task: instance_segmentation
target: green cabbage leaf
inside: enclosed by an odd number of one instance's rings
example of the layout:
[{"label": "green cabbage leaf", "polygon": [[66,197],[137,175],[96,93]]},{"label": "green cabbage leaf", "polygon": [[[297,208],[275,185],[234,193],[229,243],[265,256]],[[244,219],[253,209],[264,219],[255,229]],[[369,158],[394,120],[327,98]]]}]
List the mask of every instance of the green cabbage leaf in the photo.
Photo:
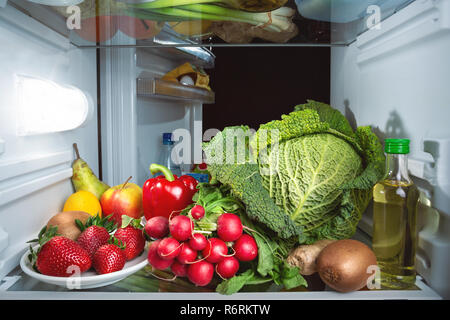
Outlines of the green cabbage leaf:
[{"label": "green cabbage leaf", "polygon": [[244,126],[226,128],[203,146],[207,159],[208,169],[212,178],[230,187],[233,192],[245,204],[247,214],[251,219],[264,224],[284,239],[295,238],[301,243],[312,243],[321,239],[344,239],[353,236],[363,213],[371,200],[371,191],[375,183],[381,179],[384,173],[385,158],[380,141],[368,126],[353,130],[347,119],[337,110],[326,104],[309,100],[306,104],[296,106],[294,112],[281,118],[263,125],[255,132]]}]

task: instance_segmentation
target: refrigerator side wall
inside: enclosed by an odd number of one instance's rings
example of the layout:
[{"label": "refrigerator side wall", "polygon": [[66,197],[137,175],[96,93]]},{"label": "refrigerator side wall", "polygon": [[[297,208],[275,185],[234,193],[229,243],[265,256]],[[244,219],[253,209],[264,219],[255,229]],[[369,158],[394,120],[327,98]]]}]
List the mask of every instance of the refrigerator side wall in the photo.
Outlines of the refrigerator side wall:
[{"label": "refrigerator side wall", "polygon": [[[96,104],[96,50],[79,50],[70,45],[70,41],[24,14],[7,5],[0,10],[0,88],[0,140],[1,144],[0,157],[0,280],[18,264],[19,258],[28,247],[27,241],[35,237],[51,216],[62,210],[65,200],[73,191],[71,182],[72,170],[71,166],[74,156],[72,144],[77,143],[82,157],[86,160],[93,170],[98,174],[98,154]],[[61,110],[71,104],[60,91],[67,86],[76,87],[89,101],[89,113],[79,128],[57,132],[51,130],[42,123],[63,122],[71,123],[71,119],[48,111],[46,101],[58,101],[56,96],[60,96]],[[33,99],[23,100],[24,96],[19,93],[18,79],[22,76],[37,79],[41,84],[54,89],[43,93],[31,85],[27,88],[33,92],[39,103]],[[19,134],[18,127],[21,123],[25,131],[29,125],[35,130],[42,130],[42,134]],[[25,110],[36,116],[32,120]]]},{"label": "refrigerator side wall", "polygon": [[[450,139],[450,127],[447,122],[450,117],[450,62],[448,58],[450,47],[450,0],[440,1],[417,1],[383,22],[379,30],[371,30],[362,35],[349,47],[332,49],[331,103],[348,117],[355,126],[371,125],[381,138],[410,138],[411,142],[410,168],[418,183],[431,199],[431,204],[440,211],[431,210],[422,204],[419,214],[419,248],[417,264],[418,270],[432,286],[444,297],[450,297],[450,272],[448,268],[450,261],[450,199],[448,194],[450,177],[448,168],[450,161],[445,155]],[[372,211],[368,210],[362,220],[361,227],[370,233]]]}]

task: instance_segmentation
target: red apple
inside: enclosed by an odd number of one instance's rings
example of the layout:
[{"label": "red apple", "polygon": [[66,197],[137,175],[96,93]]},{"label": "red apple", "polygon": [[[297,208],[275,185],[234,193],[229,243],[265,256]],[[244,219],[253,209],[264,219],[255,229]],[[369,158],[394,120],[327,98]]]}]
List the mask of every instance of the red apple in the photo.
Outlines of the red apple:
[{"label": "red apple", "polygon": [[114,220],[117,225],[122,226],[122,215],[126,215],[138,220],[144,215],[142,203],[142,190],[140,186],[129,182],[130,178],[125,183],[110,188],[105,191],[101,197],[100,201],[102,208],[103,216],[108,216],[112,214],[111,220]]}]

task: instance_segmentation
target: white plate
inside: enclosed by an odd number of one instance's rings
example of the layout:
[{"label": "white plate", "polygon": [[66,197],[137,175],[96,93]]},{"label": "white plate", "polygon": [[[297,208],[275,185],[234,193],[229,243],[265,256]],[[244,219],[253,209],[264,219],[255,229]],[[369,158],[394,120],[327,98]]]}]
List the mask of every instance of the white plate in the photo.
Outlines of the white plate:
[{"label": "white plate", "polygon": [[[146,248],[142,254],[130,261],[127,261],[123,269],[119,271],[113,272],[108,274],[98,275],[92,268],[78,276],[74,275],[69,277],[57,277],[44,275],[35,271],[28,259],[29,250],[23,255],[20,261],[20,265],[23,271],[28,275],[33,278],[41,281],[47,283],[64,287],[68,289],[87,289],[100,287],[109,285],[119,281],[135,273],[145,267],[148,263],[147,258],[147,245]],[[37,245],[34,249],[37,249]]]}]

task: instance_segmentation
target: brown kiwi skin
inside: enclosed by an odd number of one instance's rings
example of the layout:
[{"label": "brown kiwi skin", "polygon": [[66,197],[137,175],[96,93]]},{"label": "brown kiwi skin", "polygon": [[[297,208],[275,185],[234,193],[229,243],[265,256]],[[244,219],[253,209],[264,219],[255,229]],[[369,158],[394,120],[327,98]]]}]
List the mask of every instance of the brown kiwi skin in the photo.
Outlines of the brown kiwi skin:
[{"label": "brown kiwi skin", "polygon": [[47,223],[47,227],[54,226],[58,226],[57,233],[60,235],[75,241],[81,233],[81,231],[75,223],[75,219],[78,219],[84,224],[91,215],[88,213],[81,211],[67,211],[65,212],[61,212],[54,215]]},{"label": "brown kiwi skin", "polygon": [[367,281],[371,274],[368,270],[368,266],[377,265],[377,261],[375,255],[371,249],[361,242],[355,240],[347,239],[345,240],[340,240],[329,245],[322,250],[317,260],[317,269],[321,279],[330,287],[335,290],[341,292],[348,292],[360,290],[367,285]]}]

